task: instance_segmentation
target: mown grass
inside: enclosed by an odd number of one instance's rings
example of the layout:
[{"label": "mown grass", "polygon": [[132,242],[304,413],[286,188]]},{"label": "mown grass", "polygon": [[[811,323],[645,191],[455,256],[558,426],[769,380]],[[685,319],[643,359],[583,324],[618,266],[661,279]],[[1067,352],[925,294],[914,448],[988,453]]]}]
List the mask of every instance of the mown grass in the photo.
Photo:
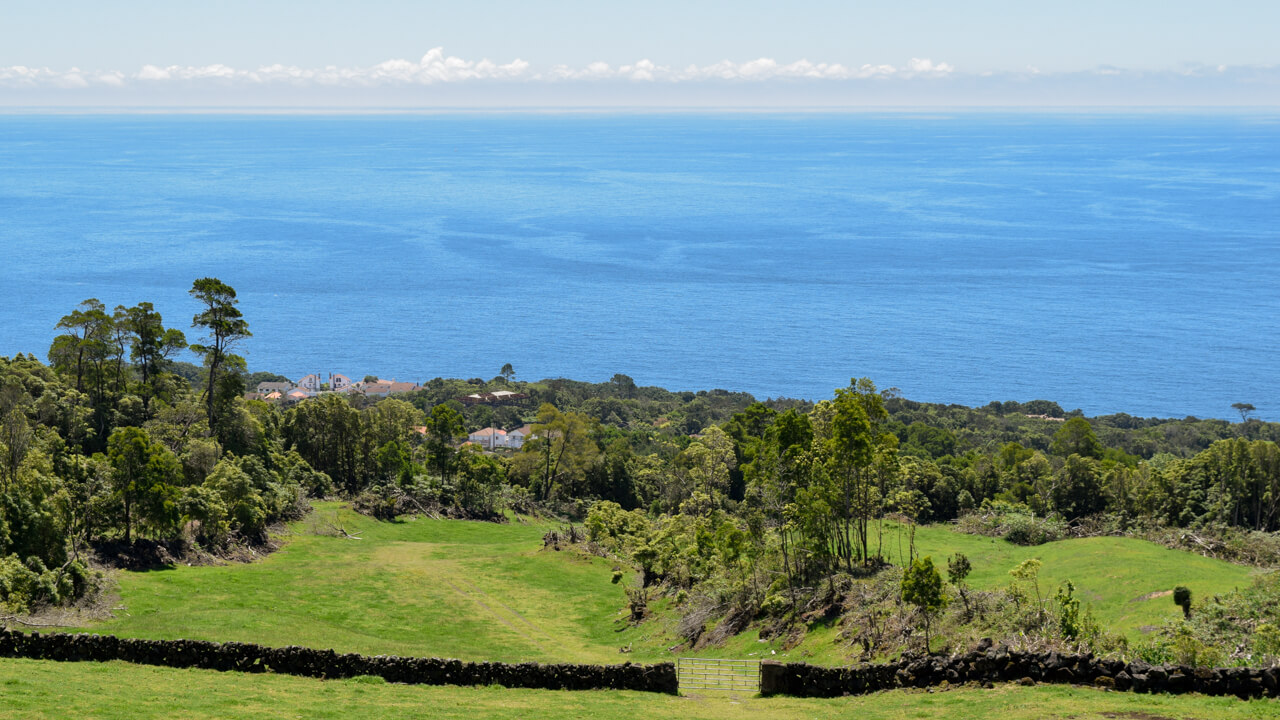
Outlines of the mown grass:
[{"label": "mown grass", "polygon": [[[182,568],[117,574],[124,611],[85,630],[136,637],[255,642],[268,645],[304,645],[350,652],[503,660],[620,662],[620,636],[636,632],[614,623],[624,602],[621,588],[610,583],[612,562],[575,553],[543,551],[541,538],[546,528],[536,524],[506,524],[424,519],[391,523],[374,521],[331,503],[320,503],[313,517],[294,524],[283,548],[256,563]],[[313,526],[331,519],[361,540],[315,534]]]},{"label": "mown grass", "polygon": [[[454,657],[473,660],[610,662],[666,660],[679,641],[674,632],[675,618],[664,598],[652,603],[655,619],[633,628],[625,622],[623,587],[609,582],[614,562],[573,552],[554,552],[541,547],[545,524],[515,522],[508,524],[419,519],[392,523],[373,521],[333,503],[319,503],[313,516],[294,525],[283,549],[256,563],[118,573],[123,609],[112,619],[83,630],[147,638],[184,638],[332,648],[346,652]],[[941,565],[956,551],[967,553],[974,567],[970,582],[981,589],[1008,584],[1008,570],[1030,556],[1043,559],[1042,588],[1049,595],[1062,579],[1072,579],[1081,597],[1108,629],[1133,635],[1179,612],[1169,597],[1141,598],[1185,583],[1201,598],[1246,583],[1250,570],[1132,539],[1092,538],[1024,548],[996,539],[960,534],[945,527],[925,527],[917,532],[917,546]],[[724,647],[697,651],[705,656],[793,659],[836,664],[844,659],[833,628],[815,628],[803,644],[788,651],[749,632],[730,640]],[[315,534],[313,527],[332,519],[361,540]],[[898,538],[892,530],[883,537],[886,553],[896,555]]]},{"label": "mown grass", "polygon": [[362,680],[326,681],[278,675],[256,675],[137,666],[124,663],[67,663],[0,659],[0,715],[9,720],[72,718],[103,720],[285,718],[350,719],[423,717],[474,720],[493,718],[590,718],[594,720],[763,718],[785,720],[808,718],[856,718],[863,720],[918,718],[961,720],[1066,718],[1093,720],[1105,718],[1235,720],[1273,718],[1280,714],[1280,702],[1269,700],[1242,701],[1232,698],[1133,695],[1066,686],[1002,686],[989,690],[964,688],[941,692],[896,691],[861,697],[832,699],[762,698],[719,693],[690,697],[611,691],[576,692],[396,685]]}]

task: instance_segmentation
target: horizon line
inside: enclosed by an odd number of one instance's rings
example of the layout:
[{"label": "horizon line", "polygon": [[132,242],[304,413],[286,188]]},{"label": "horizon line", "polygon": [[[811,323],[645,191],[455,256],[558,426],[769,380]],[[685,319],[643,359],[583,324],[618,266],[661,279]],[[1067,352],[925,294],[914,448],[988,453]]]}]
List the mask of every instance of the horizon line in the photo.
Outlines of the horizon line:
[{"label": "horizon line", "polygon": [[368,106],[170,105],[0,105],[0,116],[73,115],[329,115],[367,115],[526,114],[532,115],[569,114],[859,114],[1000,113],[1071,114],[1156,114],[1172,112],[1186,114],[1264,114],[1280,113],[1280,102],[1272,104],[1218,105],[1105,104],[1101,105],[836,105],[775,106],[732,105],[712,106],[686,105],[532,105]]}]

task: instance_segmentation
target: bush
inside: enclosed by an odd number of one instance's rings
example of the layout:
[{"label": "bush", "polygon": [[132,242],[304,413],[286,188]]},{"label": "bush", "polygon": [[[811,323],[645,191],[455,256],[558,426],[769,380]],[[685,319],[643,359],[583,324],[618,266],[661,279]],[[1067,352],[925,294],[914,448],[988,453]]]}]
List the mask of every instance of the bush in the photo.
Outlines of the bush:
[{"label": "bush", "polygon": [[1050,518],[1038,518],[1032,515],[1023,515],[1017,514],[1007,516],[1003,530],[1003,538],[1015,544],[1029,546],[1038,545],[1057,540],[1062,539],[1064,532],[1063,522]]},{"label": "bush", "polygon": [[324,498],[334,493],[334,485],[329,475],[315,470],[304,461],[290,468],[287,474],[287,483],[302,489],[309,498]]},{"label": "bush", "polygon": [[1226,662],[1226,655],[1220,647],[1203,641],[1196,636],[1192,629],[1185,625],[1175,628],[1172,632],[1153,639],[1136,647],[1135,652],[1140,659],[1152,664],[1175,665],[1185,665],[1193,667],[1220,667]]},{"label": "bush", "polygon": [[964,516],[957,523],[957,530],[968,533],[1003,538],[1018,545],[1031,546],[1062,539],[1066,534],[1067,528],[1064,521],[1057,517],[1038,517],[1024,504],[986,500],[980,509]]},{"label": "bush", "polygon": [[40,605],[55,604],[76,597],[87,589],[90,583],[90,574],[83,564],[76,562],[69,563],[63,568],[48,569],[40,559],[33,557],[24,562],[12,554],[0,559],[0,605],[11,612],[27,612]]},{"label": "bush", "polygon": [[599,501],[591,506],[584,524],[591,540],[615,552],[631,546],[645,537],[650,530],[648,521],[641,511],[625,511],[618,504],[611,501]]},{"label": "bush", "polygon": [[1173,602],[1182,609],[1185,618],[1190,618],[1191,614],[1192,594],[1191,590],[1184,586],[1177,586],[1173,592]]}]

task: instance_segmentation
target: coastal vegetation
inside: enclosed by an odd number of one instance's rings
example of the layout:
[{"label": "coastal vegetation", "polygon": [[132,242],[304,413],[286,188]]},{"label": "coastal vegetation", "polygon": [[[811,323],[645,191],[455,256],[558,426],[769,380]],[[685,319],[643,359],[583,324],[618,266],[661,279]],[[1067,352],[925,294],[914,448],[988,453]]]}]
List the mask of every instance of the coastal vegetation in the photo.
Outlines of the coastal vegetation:
[{"label": "coastal vegetation", "polygon": [[[147,302],[128,309],[89,299],[62,319],[46,363],[29,354],[0,359],[0,597],[8,622],[27,623],[72,606],[103,608],[107,591],[117,592],[129,610],[98,623],[92,613],[61,622],[129,635],[316,645],[372,653],[452,655],[480,660],[663,658],[679,652],[757,658],[764,652],[829,664],[958,649],[987,636],[1026,646],[1192,664],[1265,664],[1280,661],[1277,561],[1280,557],[1280,424],[1259,421],[1239,406],[1240,421],[1085,416],[1047,401],[997,402],[978,408],[914,402],[859,378],[819,402],[723,391],[677,392],[639,385],[622,373],[601,384],[561,379],[522,381],[508,364],[493,379],[433,379],[416,391],[386,398],[332,392],[298,402],[268,403],[246,395],[252,383],[280,376],[250,372],[236,345],[251,334],[231,287],[207,277],[192,286],[194,346]],[[522,448],[489,451],[463,440],[475,429],[533,425]],[[463,402],[461,397],[514,390],[516,402]],[[102,573],[111,568],[179,567],[167,573]],[[262,563],[224,564],[270,554]],[[202,364],[181,362],[188,349]]]}]

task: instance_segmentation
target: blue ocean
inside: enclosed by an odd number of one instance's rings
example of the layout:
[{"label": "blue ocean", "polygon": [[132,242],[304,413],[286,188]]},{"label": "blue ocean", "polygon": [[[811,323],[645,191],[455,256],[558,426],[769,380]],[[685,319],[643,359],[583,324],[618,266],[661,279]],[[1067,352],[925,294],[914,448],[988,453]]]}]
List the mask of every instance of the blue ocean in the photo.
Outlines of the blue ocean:
[{"label": "blue ocean", "polygon": [[0,355],[46,352],[58,319],[89,296],[111,305],[153,301],[169,324],[186,329],[197,307],[186,294],[194,278],[215,275],[236,288],[254,336],[240,348],[252,368],[297,376],[314,371],[426,380],[437,376],[492,377],[509,361],[521,380],[557,376],[600,381],[624,372],[641,384],[821,399],[860,375],[916,400],[979,405],[993,400],[1045,398],[1094,414],[1233,417],[1232,402],[1253,402],[1263,418],[1280,419],[1280,117],[1255,114],[530,114],[324,116],[149,115],[0,117]]}]

